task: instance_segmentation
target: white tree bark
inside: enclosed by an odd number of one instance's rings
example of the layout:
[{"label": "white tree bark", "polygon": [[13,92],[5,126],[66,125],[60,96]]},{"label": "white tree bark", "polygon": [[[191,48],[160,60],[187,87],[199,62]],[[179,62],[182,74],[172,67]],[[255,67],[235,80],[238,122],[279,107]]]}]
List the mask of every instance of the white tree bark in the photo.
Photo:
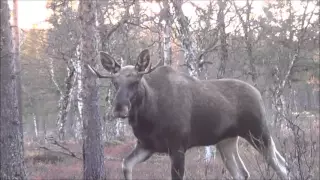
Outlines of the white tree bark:
[{"label": "white tree bark", "polygon": [[38,125],[37,120],[38,122],[37,118],[36,113],[33,112],[32,114],[33,118],[34,129],[36,138],[38,138]]},{"label": "white tree bark", "polygon": [[193,42],[190,30],[189,29],[189,23],[188,19],[184,14],[182,10],[182,8],[183,0],[173,0],[173,4],[175,11],[175,15],[177,19],[179,26],[180,33],[180,37],[179,37],[182,44],[182,48],[184,52],[185,65],[187,66],[188,71],[189,75],[193,76],[194,77],[198,77],[199,73],[198,72],[198,66],[196,60],[196,49]]},{"label": "white tree bark", "polygon": [[168,0],[164,0],[163,2],[164,6],[162,15],[163,16],[159,18],[164,20],[163,40],[164,64],[165,65],[169,65],[169,67],[172,63],[172,48],[171,41],[172,31],[171,33],[172,23],[170,9],[169,3]]},{"label": "white tree bark", "polygon": [[74,66],[73,68],[72,63],[71,61],[67,63],[70,64],[66,67],[67,71],[67,77],[66,77],[64,82],[66,86],[66,88],[65,92],[61,92],[61,95],[59,103],[59,112],[57,121],[59,137],[60,140],[65,140],[67,118],[67,114],[68,114],[70,108],[70,104],[72,89],[74,85],[75,71]]},{"label": "white tree bark", "polygon": [[56,82],[55,73],[54,67],[53,60],[52,58],[49,58],[49,65],[50,71],[49,69],[51,79],[54,84],[56,87],[57,91],[61,97],[62,92],[61,88],[57,81]]},{"label": "white tree bark", "polygon": [[308,14],[306,13],[308,8],[309,2],[307,0],[307,4],[304,8],[304,12],[302,15],[301,21],[301,25],[299,31],[297,34],[298,37],[297,42],[298,40],[297,45],[294,49],[289,66],[282,79],[280,79],[280,71],[278,66],[275,67],[275,71],[274,75],[275,83],[273,90],[275,99],[274,100],[276,111],[275,123],[280,123],[285,120],[286,120],[287,114],[288,113],[284,95],[284,90],[287,84],[288,84],[289,78],[292,73],[293,68],[296,63],[299,59],[302,44],[304,40],[307,27],[310,25],[310,20],[312,19],[315,8],[313,10],[307,19]]},{"label": "white tree bark", "polygon": [[82,112],[83,104],[83,100],[81,96],[81,92],[83,91],[82,86],[82,71],[81,66],[82,68],[82,63],[80,59],[80,46],[78,46],[77,51],[77,57],[78,57],[76,69],[77,69],[77,93],[78,105],[77,103],[79,114],[79,118],[82,119]]}]

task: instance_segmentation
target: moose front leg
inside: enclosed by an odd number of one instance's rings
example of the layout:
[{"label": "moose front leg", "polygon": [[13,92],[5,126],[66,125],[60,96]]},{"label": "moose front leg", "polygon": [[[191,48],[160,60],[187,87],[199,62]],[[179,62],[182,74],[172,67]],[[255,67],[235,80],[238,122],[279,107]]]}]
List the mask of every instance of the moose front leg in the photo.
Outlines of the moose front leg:
[{"label": "moose front leg", "polygon": [[138,142],[132,152],[123,160],[122,165],[122,169],[124,174],[125,180],[132,180],[132,170],[135,165],[142,162],[146,161],[153,153],[153,152],[142,147],[140,143]]},{"label": "moose front leg", "polygon": [[185,151],[183,150],[177,150],[170,153],[171,163],[171,172],[172,180],[183,180],[185,164]]}]

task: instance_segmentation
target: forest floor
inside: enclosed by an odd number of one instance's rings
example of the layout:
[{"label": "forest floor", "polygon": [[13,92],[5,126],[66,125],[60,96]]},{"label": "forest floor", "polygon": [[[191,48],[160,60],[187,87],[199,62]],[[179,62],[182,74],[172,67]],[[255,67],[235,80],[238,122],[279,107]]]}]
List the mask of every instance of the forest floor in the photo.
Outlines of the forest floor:
[{"label": "forest floor", "polygon": [[[70,142],[61,144],[74,153],[75,157],[70,156],[70,153],[51,143],[41,145],[33,143],[25,146],[25,160],[28,177],[28,179],[43,180],[52,179],[56,180],[61,179],[82,179],[82,147],[81,143],[75,143]],[[225,169],[218,151],[217,151],[215,159],[211,159],[209,163],[204,162],[204,148],[193,148],[186,152],[186,162],[185,179],[232,179],[229,173]],[[122,141],[116,141],[112,144],[106,144],[104,148],[106,175],[107,179],[123,179],[123,175],[121,167],[122,159],[128,155],[134,147],[134,139]],[[307,172],[311,177],[306,179],[314,179],[314,177],[319,177],[319,159],[314,157],[319,157],[320,146],[319,137],[319,115],[315,118],[309,118],[312,125],[307,122],[308,126],[305,127],[305,137],[303,142],[307,142],[306,147],[305,161],[302,163],[309,162],[311,169],[304,169],[300,172]],[[252,179],[278,179],[274,171],[269,168],[261,155],[252,147],[242,139],[240,139],[239,147],[240,155],[250,174]],[[170,160],[168,156],[160,154],[154,154],[151,158],[146,161],[135,166],[133,170],[133,179],[170,179]],[[281,133],[281,140],[277,134],[273,134],[279,151],[286,154],[285,158],[292,157],[292,162],[297,158],[289,154],[294,154],[294,149],[290,143],[286,143],[284,148],[285,141],[289,142],[293,142],[290,134],[286,137],[285,133]],[[313,151],[309,148],[312,143]],[[296,174],[299,170],[294,170]],[[309,164],[302,164],[304,166]]]},{"label": "forest floor", "polygon": [[[82,160],[57,152],[58,150],[51,147],[50,150],[41,149],[30,146],[25,147],[26,165],[29,179],[82,179]],[[165,179],[170,176],[169,171],[170,162],[168,156],[158,155],[153,155],[149,160],[143,163],[139,164],[134,168],[133,175],[135,179]],[[133,142],[123,143],[124,144],[109,145],[104,148],[105,161],[105,165],[107,173],[107,179],[123,179],[123,176],[121,168],[122,159],[129,153],[134,146]],[[194,152],[188,153],[187,161],[192,163],[188,163],[187,167],[195,169],[192,173],[195,177],[198,167],[205,164],[203,163],[196,163],[197,159],[192,157],[193,156],[200,157]],[[77,154],[78,157],[81,157],[81,146],[77,144],[63,144]]]},{"label": "forest floor", "polygon": [[[54,180],[61,179],[82,179],[82,160],[76,158],[59,152],[61,149],[53,147],[48,143],[45,150],[44,148],[39,149],[39,146],[26,146],[25,149],[26,165],[29,179],[45,180],[50,179]],[[219,152],[217,152],[215,159],[211,159],[209,163],[206,163],[204,159],[204,148],[193,148],[188,151],[186,155],[186,166],[185,175],[186,179],[232,179],[231,177],[224,167]],[[170,179],[170,159],[167,155],[159,154],[154,154],[151,158],[146,161],[135,166],[133,170],[133,175],[134,179]],[[106,145],[104,149],[105,163],[106,173],[107,179],[123,179],[123,175],[121,167],[122,159],[127,156],[134,147],[134,141],[118,144]],[[250,171],[258,166],[263,169],[268,167],[259,154],[243,140],[240,144],[241,156],[249,171],[252,179],[257,176],[260,176],[258,171]],[[77,157],[82,158],[81,151],[82,148],[80,144],[73,144],[70,143],[62,145],[75,153]]]},{"label": "forest floor", "polygon": [[[31,145],[25,147],[26,166],[29,179],[41,180],[54,179],[82,179],[82,160],[76,158],[62,153],[60,152],[67,152],[48,144],[47,144],[45,148],[39,148],[39,146]],[[216,158],[208,163],[204,162],[204,148],[193,148],[188,151],[186,155],[186,164],[185,177],[188,179],[231,179],[231,177],[223,166],[219,153],[217,153]],[[133,170],[133,175],[134,179],[170,179],[170,159],[167,155],[161,154],[154,154],[151,158],[146,161],[135,166]],[[106,145],[104,149],[106,174],[107,179],[123,179],[123,175],[121,167],[122,159],[127,156],[134,147],[134,142],[131,141],[126,143]],[[76,154],[77,157],[82,158],[81,151],[81,144],[76,144],[66,143],[62,145],[66,147]],[[242,157],[247,167],[251,169],[252,163],[248,163],[247,157],[243,156]],[[244,145],[246,149],[251,147]]]}]

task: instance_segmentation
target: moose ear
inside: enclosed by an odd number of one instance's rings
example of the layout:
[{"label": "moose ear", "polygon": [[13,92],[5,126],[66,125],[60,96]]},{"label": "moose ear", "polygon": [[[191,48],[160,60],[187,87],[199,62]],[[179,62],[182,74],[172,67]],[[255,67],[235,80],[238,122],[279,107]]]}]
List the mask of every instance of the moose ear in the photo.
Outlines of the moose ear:
[{"label": "moose ear", "polygon": [[140,54],[139,54],[136,65],[135,64],[135,69],[140,72],[140,71],[144,71],[146,69],[150,62],[150,54],[148,49],[143,50]]},{"label": "moose ear", "polygon": [[114,58],[111,57],[111,56],[104,52],[100,52],[100,57],[102,66],[108,71],[112,73],[116,73],[117,72],[121,69],[121,65],[118,64],[118,62],[116,62]]}]

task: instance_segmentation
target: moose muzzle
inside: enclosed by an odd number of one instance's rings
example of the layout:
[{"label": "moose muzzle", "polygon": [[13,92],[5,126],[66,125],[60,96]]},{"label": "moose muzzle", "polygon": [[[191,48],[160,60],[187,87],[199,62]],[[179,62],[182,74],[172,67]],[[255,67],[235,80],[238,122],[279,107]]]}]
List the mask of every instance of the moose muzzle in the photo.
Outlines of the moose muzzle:
[{"label": "moose muzzle", "polygon": [[131,108],[130,98],[129,94],[130,94],[128,89],[126,86],[122,87],[124,86],[120,87],[116,94],[114,101],[113,112],[114,119],[115,118],[126,118],[129,116],[129,112]]},{"label": "moose muzzle", "polygon": [[130,103],[126,104],[128,103],[124,104],[116,104],[113,109],[113,114],[114,118],[127,118],[129,115],[130,107]]},{"label": "moose muzzle", "polygon": [[129,114],[129,110],[128,106],[123,106],[120,110],[116,110],[116,108],[114,108],[113,112],[113,116],[116,118],[127,118]]}]

